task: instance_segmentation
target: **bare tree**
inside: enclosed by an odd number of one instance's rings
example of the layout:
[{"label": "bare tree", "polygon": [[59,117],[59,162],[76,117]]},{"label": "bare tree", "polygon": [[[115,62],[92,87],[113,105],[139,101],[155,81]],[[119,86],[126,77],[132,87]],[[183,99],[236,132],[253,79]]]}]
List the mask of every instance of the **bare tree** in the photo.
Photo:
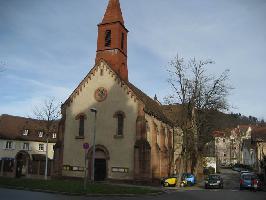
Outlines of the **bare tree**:
[{"label": "bare tree", "polygon": [[182,116],[179,121],[179,125],[183,132],[183,142],[182,155],[184,162],[184,170],[188,171],[189,167],[192,173],[197,174],[198,165],[200,164],[202,156],[203,147],[210,139],[209,133],[210,129],[210,124],[208,124],[208,112],[215,110],[221,111],[229,108],[226,98],[229,94],[231,88],[228,84],[229,74],[229,70],[227,70],[218,76],[208,75],[206,70],[207,66],[214,63],[212,60],[198,61],[194,58],[186,61],[178,56],[170,62],[169,78],[168,81],[173,89],[173,94],[165,98],[166,103],[173,103],[180,107],[182,111],[178,114]]},{"label": "bare tree", "polygon": [[46,100],[45,100],[43,105],[42,105],[39,107],[35,107],[35,108],[33,112],[34,113],[34,117],[43,122],[44,126],[44,134],[46,138],[46,159],[45,176],[46,181],[47,179],[48,159],[48,144],[51,137],[52,139],[52,134],[57,132],[58,125],[58,121],[61,115],[60,114],[60,105],[56,103],[55,98],[50,98]]}]

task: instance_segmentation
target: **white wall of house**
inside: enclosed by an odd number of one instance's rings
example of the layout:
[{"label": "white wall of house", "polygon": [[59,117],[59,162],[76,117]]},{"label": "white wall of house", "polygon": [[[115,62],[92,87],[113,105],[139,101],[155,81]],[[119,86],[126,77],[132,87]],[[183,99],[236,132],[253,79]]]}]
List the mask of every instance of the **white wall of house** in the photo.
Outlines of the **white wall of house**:
[{"label": "white wall of house", "polygon": [[[1,138],[0,143],[0,159],[3,158],[15,158],[18,152],[23,150],[29,153],[29,155],[36,154],[46,154],[46,143],[42,142],[29,141],[9,140],[2,140]],[[55,143],[49,143],[48,146],[48,158],[53,159],[54,153],[53,149],[53,145],[55,145]],[[42,147],[43,145],[43,149]]]}]

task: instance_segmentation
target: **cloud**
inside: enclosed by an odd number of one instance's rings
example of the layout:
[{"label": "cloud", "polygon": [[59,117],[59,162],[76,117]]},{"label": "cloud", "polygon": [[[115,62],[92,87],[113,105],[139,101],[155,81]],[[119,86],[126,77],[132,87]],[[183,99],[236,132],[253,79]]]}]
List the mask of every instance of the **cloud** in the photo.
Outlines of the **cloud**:
[{"label": "cloud", "polygon": [[[239,112],[254,114],[266,117],[264,107],[266,94],[261,92],[266,84],[263,76],[266,72],[265,64],[266,60],[266,29],[263,25],[266,17],[266,2],[261,0],[247,1],[249,0],[233,1],[229,0],[219,1],[206,0],[202,1],[194,0],[189,1],[175,0],[137,0],[131,1],[121,0],[126,26],[129,30],[129,46],[128,52],[130,80],[151,96],[157,95],[161,99],[170,92],[169,87],[166,82],[168,61],[174,57],[177,52],[186,58],[193,57],[200,59],[210,58],[216,60],[216,64],[209,68],[210,73],[219,74],[227,68],[231,69],[231,76],[232,84],[236,89],[229,99],[232,104],[239,106]],[[0,60],[4,60],[7,64],[5,73],[0,75],[0,112],[13,113],[29,113],[31,104],[38,104],[47,96],[54,96],[63,102],[94,64],[97,36],[97,25],[101,20],[108,1],[90,0],[81,0],[77,1],[65,0],[64,2],[51,0],[41,1],[30,0],[24,1],[15,0],[11,1],[0,1]],[[253,105],[256,98],[256,107]]]}]

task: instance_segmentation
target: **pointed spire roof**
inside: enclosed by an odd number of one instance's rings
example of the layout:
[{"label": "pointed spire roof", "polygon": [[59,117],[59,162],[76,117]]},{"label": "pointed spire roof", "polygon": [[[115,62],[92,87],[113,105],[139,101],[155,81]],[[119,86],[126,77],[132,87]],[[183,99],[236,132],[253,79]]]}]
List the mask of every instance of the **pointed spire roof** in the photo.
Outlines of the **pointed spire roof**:
[{"label": "pointed spire roof", "polygon": [[109,0],[109,3],[107,8],[102,22],[103,24],[106,23],[116,22],[118,21],[122,23],[124,26],[124,22],[121,9],[119,0]]}]

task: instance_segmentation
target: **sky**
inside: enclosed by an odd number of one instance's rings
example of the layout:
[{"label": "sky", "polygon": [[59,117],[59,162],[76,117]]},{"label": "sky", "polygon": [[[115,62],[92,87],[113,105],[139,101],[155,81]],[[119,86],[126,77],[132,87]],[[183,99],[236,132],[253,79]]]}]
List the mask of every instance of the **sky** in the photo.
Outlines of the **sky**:
[{"label": "sky", "polygon": [[[152,97],[156,94],[163,103],[163,98],[171,93],[170,85],[167,83],[169,63],[177,54],[187,59],[194,57],[199,60],[211,59],[216,62],[207,69],[210,74],[217,75],[230,68],[230,83],[234,88],[228,98],[229,104],[232,106],[230,112],[240,113],[266,119],[266,6],[266,0],[126,0],[120,0],[125,25],[129,31],[128,40],[128,66],[130,82]],[[35,107],[41,105],[46,98],[55,97],[58,102],[64,102],[79,83],[94,65],[96,52],[97,26],[101,21],[109,0],[0,0],[0,65],[4,67],[5,71],[0,73],[0,114],[7,114],[23,116],[31,116]]]}]

